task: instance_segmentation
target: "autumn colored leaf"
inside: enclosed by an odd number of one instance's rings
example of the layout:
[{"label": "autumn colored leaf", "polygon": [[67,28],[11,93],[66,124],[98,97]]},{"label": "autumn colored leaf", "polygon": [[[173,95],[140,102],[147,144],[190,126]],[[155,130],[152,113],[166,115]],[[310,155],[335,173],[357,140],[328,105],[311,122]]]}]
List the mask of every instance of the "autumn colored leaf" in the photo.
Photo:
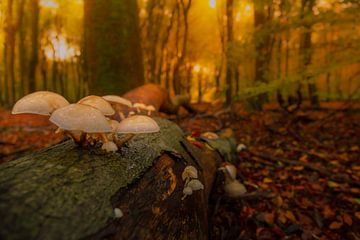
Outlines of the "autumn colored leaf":
[{"label": "autumn colored leaf", "polygon": [[278,221],[283,224],[285,224],[287,222],[287,218],[285,212],[283,210],[279,210],[278,215]]},{"label": "autumn colored leaf", "polygon": [[296,222],[296,218],[292,211],[288,210],[287,210],[285,214],[286,218],[293,222]]},{"label": "autumn colored leaf", "polygon": [[360,212],[355,212],[355,214],[354,214],[356,217],[357,218],[360,220]]},{"label": "autumn colored leaf", "polygon": [[336,221],[332,222],[329,226],[329,228],[334,230],[339,229],[343,226],[343,222],[339,222]]},{"label": "autumn colored leaf", "polygon": [[351,226],[353,222],[352,218],[349,214],[345,213],[343,215],[343,219],[346,224],[350,226]]},{"label": "autumn colored leaf", "polygon": [[332,209],[329,205],[325,205],[323,209],[323,215],[325,218],[329,218],[334,216],[335,214]]},{"label": "autumn colored leaf", "polygon": [[304,170],[304,166],[300,165],[296,166],[295,167],[294,165],[293,170],[300,171]]}]

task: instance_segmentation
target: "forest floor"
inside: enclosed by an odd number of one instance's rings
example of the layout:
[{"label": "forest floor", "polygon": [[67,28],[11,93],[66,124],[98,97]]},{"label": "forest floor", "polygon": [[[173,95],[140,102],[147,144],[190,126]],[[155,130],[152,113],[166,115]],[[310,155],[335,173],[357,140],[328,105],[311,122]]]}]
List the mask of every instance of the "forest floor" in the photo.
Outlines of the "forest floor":
[{"label": "forest floor", "polygon": [[[178,118],[171,117],[189,134],[209,131],[214,132],[227,128],[232,129],[238,142],[244,144],[248,149],[239,152],[237,164],[238,178],[242,180],[249,192],[263,192],[264,194],[245,199],[230,199],[225,196],[219,183],[212,193],[210,201],[211,210],[210,219],[211,239],[331,239],[360,239],[360,103],[332,102],[321,105],[326,109],[312,109],[305,106],[295,114],[289,114],[280,110],[274,103],[267,106],[264,111],[247,113],[240,104],[234,104],[231,109],[224,109],[220,106],[203,103],[194,105],[202,113],[192,116],[182,113]],[[56,143],[63,139],[63,135],[53,133],[57,129],[50,124],[46,117],[26,115],[13,117],[8,111],[0,109],[0,162],[9,161],[28,153]]]}]

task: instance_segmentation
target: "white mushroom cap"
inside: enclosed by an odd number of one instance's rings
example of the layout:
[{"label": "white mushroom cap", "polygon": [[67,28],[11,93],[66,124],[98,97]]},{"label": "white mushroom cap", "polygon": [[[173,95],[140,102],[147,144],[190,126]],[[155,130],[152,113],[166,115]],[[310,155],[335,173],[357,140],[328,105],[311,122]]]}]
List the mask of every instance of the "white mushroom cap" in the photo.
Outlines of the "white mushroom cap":
[{"label": "white mushroom cap", "polygon": [[127,118],[121,121],[118,127],[117,132],[120,133],[151,133],[160,131],[160,129],[157,123],[151,118],[146,116],[140,115],[136,115]]},{"label": "white mushroom cap", "polygon": [[194,179],[190,181],[187,185],[187,187],[189,187],[194,191],[195,191],[199,190],[204,189],[204,185],[198,180],[196,179]]},{"label": "white mushroom cap", "polygon": [[235,180],[231,182],[225,184],[224,189],[227,195],[231,197],[238,197],[246,193],[247,191],[244,185],[237,180]]},{"label": "white mushroom cap", "polygon": [[247,148],[246,145],[245,145],[241,143],[239,144],[238,145],[236,149],[237,152],[240,152],[246,149]]},{"label": "white mushroom cap", "polygon": [[202,134],[201,133],[201,137],[203,137],[209,139],[218,139],[219,137],[216,133],[210,132],[206,132]]},{"label": "white mushroom cap", "polygon": [[69,105],[69,102],[62,96],[56,93],[48,91],[38,91],[27,95],[17,101],[12,110],[12,114],[30,113],[35,114],[46,115],[50,115],[54,111],[59,108]]},{"label": "white mushroom cap", "polygon": [[235,180],[236,178],[237,170],[235,166],[231,164],[227,163],[224,167],[219,168],[219,169],[227,172],[231,179],[229,180]]},{"label": "white mushroom cap", "polygon": [[134,102],[133,107],[147,110],[147,106],[145,104],[141,103],[135,103]]},{"label": "white mushroom cap", "polygon": [[188,178],[198,178],[198,174],[197,169],[193,166],[187,166],[182,173],[182,178],[184,181]]},{"label": "white mushroom cap", "polygon": [[148,105],[147,107],[146,105],[146,110],[151,111],[155,111],[156,110],[154,106],[152,105]]},{"label": "white mushroom cap", "polygon": [[117,208],[114,209],[114,214],[115,218],[119,218],[123,217],[123,213],[121,209]]},{"label": "white mushroom cap", "polygon": [[82,131],[88,133],[100,133],[111,132],[111,127],[108,121],[102,113],[97,109],[87,105],[77,104],[72,104],[58,109],[54,111],[49,120],[60,128],[62,129],[71,131],[76,130]]},{"label": "white mushroom cap", "polygon": [[102,149],[106,151],[107,152],[116,152],[118,149],[117,145],[113,142],[111,141],[109,141],[105,143],[104,142],[101,148]]},{"label": "white mushroom cap", "polygon": [[81,104],[88,105],[98,109],[99,110],[105,115],[112,115],[116,112],[115,111],[111,106],[110,103],[101,97],[93,95],[90,95],[79,100],[78,103]]},{"label": "white mushroom cap", "polygon": [[194,190],[190,187],[185,187],[183,190],[183,194],[188,195],[192,195],[193,191]]},{"label": "white mushroom cap", "polygon": [[113,95],[105,95],[107,96],[102,96],[102,98],[103,98],[107,101],[119,103],[125,105],[129,107],[132,107],[132,105],[131,101],[128,100],[119,96]]}]

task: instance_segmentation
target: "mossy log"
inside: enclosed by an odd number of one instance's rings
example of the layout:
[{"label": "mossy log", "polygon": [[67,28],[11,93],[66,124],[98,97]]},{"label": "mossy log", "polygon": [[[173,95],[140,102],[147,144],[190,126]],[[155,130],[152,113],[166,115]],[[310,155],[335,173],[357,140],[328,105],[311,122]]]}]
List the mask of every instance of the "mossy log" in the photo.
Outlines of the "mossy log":
[{"label": "mossy log", "polygon": [[[156,119],[161,129],[160,133],[139,134],[121,148],[117,153],[107,154],[96,148],[88,149],[77,146],[71,141],[67,141],[28,156],[0,165],[0,239],[150,239],[208,239],[207,216],[207,203],[217,166],[221,160],[216,151],[200,150],[188,143],[183,137],[183,133],[177,125],[165,119]],[[181,174],[186,165],[194,165],[199,171],[199,179],[205,186],[204,190],[197,191],[181,201],[184,184]],[[114,208],[120,208],[124,214],[122,218],[115,218]]]}]

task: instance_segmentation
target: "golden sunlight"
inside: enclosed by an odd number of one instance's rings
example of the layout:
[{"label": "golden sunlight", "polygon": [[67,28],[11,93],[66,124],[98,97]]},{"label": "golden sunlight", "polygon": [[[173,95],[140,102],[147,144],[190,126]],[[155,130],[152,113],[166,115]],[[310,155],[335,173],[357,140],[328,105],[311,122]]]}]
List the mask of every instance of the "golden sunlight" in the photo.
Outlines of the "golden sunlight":
[{"label": "golden sunlight", "polygon": [[56,2],[52,0],[41,0],[40,3],[40,4],[42,7],[55,9],[59,8],[59,4]]},{"label": "golden sunlight", "polygon": [[215,8],[216,6],[216,0],[209,0],[209,5],[211,8]]},{"label": "golden sunlight", "polygon": [[44,47],[44,51],[47,58],[51,60],[61,60],[61,61],[69,59],[79,54],[79,50],[75,49],[74,47],[70,46],[69,45],[64,36],[56,33],[52,31],[49,35],[49,43]]}]

